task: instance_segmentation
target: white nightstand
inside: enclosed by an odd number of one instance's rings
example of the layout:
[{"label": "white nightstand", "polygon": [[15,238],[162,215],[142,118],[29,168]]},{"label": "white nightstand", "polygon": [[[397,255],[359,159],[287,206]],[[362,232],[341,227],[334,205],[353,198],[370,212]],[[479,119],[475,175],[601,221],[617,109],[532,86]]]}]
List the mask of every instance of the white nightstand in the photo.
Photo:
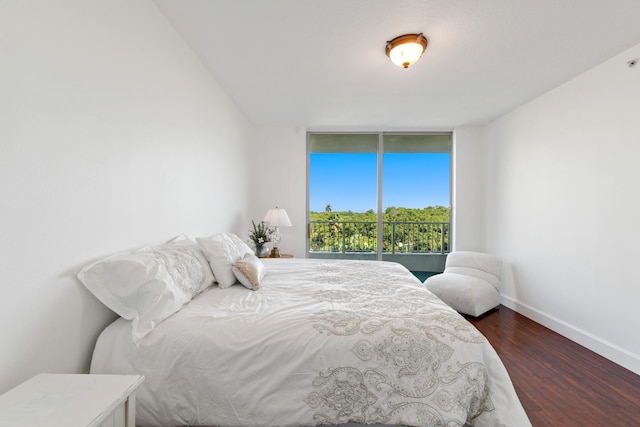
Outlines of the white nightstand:
[{"label": "white nightstand", "polygon": [[143,375],[103,375],[81,374],[39,374],[0,396],[0,427],[108,427],[135,427],[135,389],[145,380]]}]

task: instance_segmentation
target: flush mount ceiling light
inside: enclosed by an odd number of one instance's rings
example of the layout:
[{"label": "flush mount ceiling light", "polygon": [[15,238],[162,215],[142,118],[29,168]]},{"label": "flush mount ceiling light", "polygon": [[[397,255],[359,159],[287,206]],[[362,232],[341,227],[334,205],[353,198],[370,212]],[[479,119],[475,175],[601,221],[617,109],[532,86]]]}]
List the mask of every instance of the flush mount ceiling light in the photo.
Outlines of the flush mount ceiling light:
[{"label": "flush mount ceiling light", "polygon": [[427,40],[422,33],[417,34],[407,34],[399,36],[387,42],[386,47],[386,53],[393,63],[401,67],[406,68],[413,64],[421,57],[427,46]]}]

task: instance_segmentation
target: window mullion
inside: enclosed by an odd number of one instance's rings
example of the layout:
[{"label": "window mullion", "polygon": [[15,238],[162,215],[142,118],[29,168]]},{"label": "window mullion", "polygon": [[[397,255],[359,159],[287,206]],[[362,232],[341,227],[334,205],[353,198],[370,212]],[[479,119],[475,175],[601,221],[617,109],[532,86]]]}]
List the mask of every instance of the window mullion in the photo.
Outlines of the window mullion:
[{"label": "window mullion", "polygon": [[382,189],[383,157],[384,149],[383,134],[381,131],[378,135],[377,171],[377,259],[382,261],[383,243],[383,212]]}]

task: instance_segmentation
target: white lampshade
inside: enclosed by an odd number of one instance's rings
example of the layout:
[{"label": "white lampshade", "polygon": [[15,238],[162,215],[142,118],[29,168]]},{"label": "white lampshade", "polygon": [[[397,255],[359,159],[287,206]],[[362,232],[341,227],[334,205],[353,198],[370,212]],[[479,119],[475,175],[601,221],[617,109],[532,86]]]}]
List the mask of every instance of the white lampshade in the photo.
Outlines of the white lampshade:
[{"label": "white lampshade", "polygon": [[287,214],[285,209],[276,207],[276,208],[268,210],[264,218],[264,221],[275,227],[280,227],[293,226]]}]

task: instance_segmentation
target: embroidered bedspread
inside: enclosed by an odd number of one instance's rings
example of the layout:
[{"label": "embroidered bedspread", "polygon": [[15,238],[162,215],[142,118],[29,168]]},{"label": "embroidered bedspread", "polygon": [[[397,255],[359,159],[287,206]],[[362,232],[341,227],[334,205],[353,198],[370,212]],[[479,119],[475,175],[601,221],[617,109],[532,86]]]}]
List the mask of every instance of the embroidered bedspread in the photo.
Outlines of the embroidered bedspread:
[{"label": "embroidered bedspread", "polygon": [[399,264],[386,262],[295,259],[265,259],[267,273],[258,291],[252,291],[238,285],[225,289],[214,287],[200,295],[159,325],[136,346],[132,341],[130,322],[120,318],[102,332],[95,348],[91,373],[143,374],[147,377],[137,393],[137,424],[141,426],[307,426],[350,423],[425,426],[501,426],[524,427],[531,425],[516,395],[506,370],[494,350],[474,327],[427,290],[411,273]]}]

